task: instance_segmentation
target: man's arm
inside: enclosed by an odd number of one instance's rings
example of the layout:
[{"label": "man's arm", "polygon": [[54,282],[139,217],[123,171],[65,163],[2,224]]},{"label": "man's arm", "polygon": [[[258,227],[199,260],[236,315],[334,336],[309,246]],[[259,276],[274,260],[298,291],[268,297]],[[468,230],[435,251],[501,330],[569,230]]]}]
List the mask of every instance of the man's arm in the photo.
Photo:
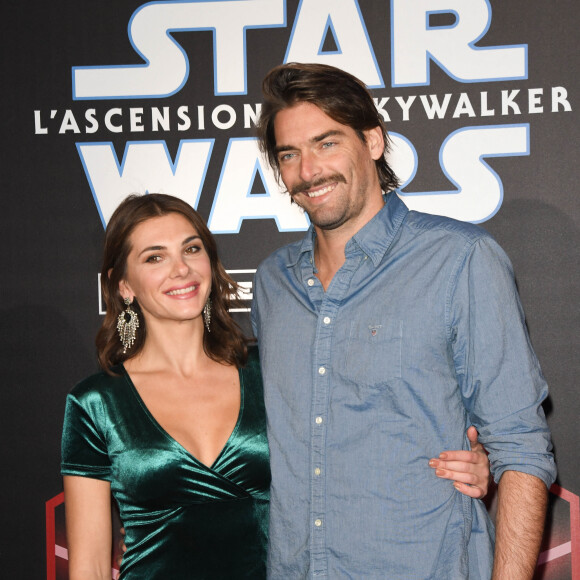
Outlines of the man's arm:
[{"label": "man's arm", "polygon": [[546,485],[539,478],[522,472],[506,471],[501,477],[498,488],[498,507],[496,519],[496,540],[493,573],[492,580],[527,580],[533,577],[539,553],[543,533],[548,495]]}]

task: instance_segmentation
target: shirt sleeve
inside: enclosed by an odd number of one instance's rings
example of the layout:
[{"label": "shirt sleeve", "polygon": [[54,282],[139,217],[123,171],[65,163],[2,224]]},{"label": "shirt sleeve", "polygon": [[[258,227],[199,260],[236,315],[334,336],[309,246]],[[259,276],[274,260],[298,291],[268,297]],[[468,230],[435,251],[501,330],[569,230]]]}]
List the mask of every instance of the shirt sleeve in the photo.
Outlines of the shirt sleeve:
[{"label": "shirt sleeve", "polygon": [[61,467],[61,475],[73,475],[111,481],[111,465],[104,436],[102,430],[103,417],[102,406],[98,392],[85,392],[78,395],[74,391],[67,397],[63,430],[61,452],[62,456]]},{"label": "shirt sleeve", "polygon": [[497,482],[506,470],[520,471],[539,477],[549,488],[556,476],[550,433],[541,404],[548,394],[548,388],[530,341],[510,261],[498,244],[490,237],[484,237],[473,243],[467,244],[451,281],[448,299],[448,328],[458,380],[464,403],[472,424],[478,429],[480,441],[489,453],[491,470]]}]

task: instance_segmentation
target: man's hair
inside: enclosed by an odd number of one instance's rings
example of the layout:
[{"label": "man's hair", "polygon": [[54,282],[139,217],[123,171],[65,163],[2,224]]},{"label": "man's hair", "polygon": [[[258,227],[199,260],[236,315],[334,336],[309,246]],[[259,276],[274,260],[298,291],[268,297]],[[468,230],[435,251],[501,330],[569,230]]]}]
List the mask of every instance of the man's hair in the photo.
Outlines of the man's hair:
[{"label": "man's hair", "polygon": [[147,335],[147,326],[137,299],[132,300],[132,308],[139,315],[140,323],[135,343],[125,354],[116,330],[117,318],[125,308],[119,289],[119,283],[126,275],[128,257],[131,250],[131,235],[137,226],[152,219],[173,214],[181,215],[190,223],[200,237],[211,264],[211,289],[210,296],[212,301],[211,332],[204,330],[203,347],[207,355],[214,360],[240,366],[245,364],[247,356],[247,341],[240,328],[230,315],[229,308],[239,306],[238,285],[226,272],[218,256],[216,242],[199,213],[183,200],[169,195],[152,193],[147,195],[131,195],[124,199],[111,216],[106,229],[101,276],[101,287],[107,310],[96,340],[99,363],[109,374],[114,374],[113,367],[138,354],[143,348]]},{"label": "man's hair", "polygon": [[326,65],[315,64],[289,63],[274,68],[265,77],[262,87],[264,98],[257,127],[260,148],[278,177],[280,176],[274,128],[274,123],[277,113],[300,103],[310,103],[316,106],[332,119],[353,129],[362,141],[365,142],[364,131],[379,127],[383,134],[385,147],[383,155],[375,162],[381,188],[385,193],[394,189],[400,185],[397,178],[384,157],[389,150],[390,142],[384,124],[364,83],[352,75],[340,69]]}]

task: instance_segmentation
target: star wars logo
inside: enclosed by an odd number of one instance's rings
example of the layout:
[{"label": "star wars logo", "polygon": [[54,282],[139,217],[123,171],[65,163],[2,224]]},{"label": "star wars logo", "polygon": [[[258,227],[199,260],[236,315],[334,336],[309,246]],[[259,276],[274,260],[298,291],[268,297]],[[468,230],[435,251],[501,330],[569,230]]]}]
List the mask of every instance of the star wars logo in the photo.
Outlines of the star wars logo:
[{"label": "star wars logo", "polygon": [[[212,1],[147,2],[137,9],[129,21],[128,33],[131,44],[144,63],[135,65],[77,66],[72,68],[72,94],[75,101],[167,98],[179,92],[189,81],[189,56],[173,35],[177,32],[211,31],[213,35],[213,76],[215,96],[248,95],[246,35],[288,26],[286,0],[216,0]],[[524,81],[528,76],[528,45],[478,46],[490,27],[492,14],[489,0],[418,0],[385,2],[385,34],[390,6],[390,75],[392,87],[428,87],[432,68],[439,67],[453,82],[467,84]],[[487,158],[530,155],[530,123],[497,124],[464,126],[451,132],[440,145],[439,164],[452,187],[444,191],[412,191],[412,183],[421,162],[413,143],[402,134],[391,132],[394,145],[389,161],[401,180],[406,204],[411,208],[477,223],[487,220],[500,209],[504,193],[501,177],[486,163]],[[116,205],[131,191],[156,191],[176,194],[197,208],[216,138],[182,139],[173,159],[164,140],[129,141],[120,160],[111,142],[77,142],[76,146],[104,226]],[[344,68],[378,91],[386,87],[358,0],[301,0],[296,13],[285,54],[279,61],[320,62]],[[308,218],[288,200],[259,152],[255,139],[230,136],[207,225],[215,233],[238,233],[245,219],[274,219],[280,232],[306,230]],[[519,115],[518,90],[503,91],[496,107],[489,105],[487,91],[481,92],[477,112],[467,93],[461,93],[450,106],[450,95],[421,94],[402,97],[374,99],[384,119],[389,120],[388,105],[396,103],[403,122],[420,106],[427,118]],[[142,131],[144,107],[111,107],[101,120],[110,132]],[[540,113],[550,106],[552,112],[572,110],[564,87],[553,87],[546,97],[542,88],[527,90],[527,113]],[[217,133],[234,127],[236,110],[226,104],[210,119]],[[181,106],[172,114],[177,132],[191,128],[192,111]],[[151,124],[158,128],[169,122],[170,112],[151,106]],[[259,112],[259,104],[244,104],[244,127],[253,124]],[[91,133],[99,123],[92,108],[85,113],[85,133]],[[61,129],[82,132],[71,113],[63,116]],[[35,124],[38,134],[49,130],[41,111],[35,111]],[[200,128],[200,104],[194,116]],[[255,192],[256,182],[263,191]]]}]

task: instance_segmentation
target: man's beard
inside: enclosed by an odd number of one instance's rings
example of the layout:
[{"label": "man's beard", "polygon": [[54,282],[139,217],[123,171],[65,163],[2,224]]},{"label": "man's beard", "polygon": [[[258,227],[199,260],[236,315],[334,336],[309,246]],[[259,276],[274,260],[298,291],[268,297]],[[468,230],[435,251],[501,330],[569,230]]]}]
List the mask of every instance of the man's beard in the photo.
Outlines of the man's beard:
[{"label": "man's beard", "polygon": [[348,221],[348,215],[341,215],[339,219],[330,221],[318,221],[315,216],[311,215],[305,207],[300,203],[294,200],[294,196],[298,194],[302,194],[308,197],[308,194],[304,193],[307,189],[318,188],[327,184],[340,182],[346,184],[347,182],[346,178],[341,173],[336,173],[329,176],[323,177],[310,181],[303,181],[293,186],[288,192],[290,193],[292,202],[297,204],[302,209],[306,212],[311,222],[317,227],[323,230],[332,230],[338,228],[346,221]]}]

